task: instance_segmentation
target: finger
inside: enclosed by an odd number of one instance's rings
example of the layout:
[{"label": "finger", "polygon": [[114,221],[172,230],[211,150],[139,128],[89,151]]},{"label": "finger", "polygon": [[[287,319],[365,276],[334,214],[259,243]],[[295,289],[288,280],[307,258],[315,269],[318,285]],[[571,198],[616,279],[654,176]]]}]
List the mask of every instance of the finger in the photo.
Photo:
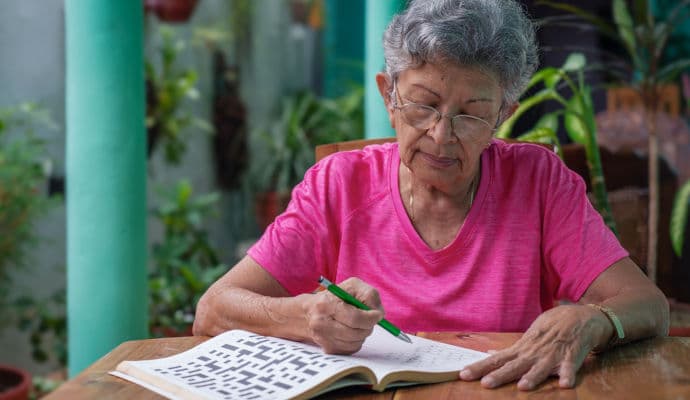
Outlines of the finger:
[{"label": "finger", "polygon": [[344,322],[339,318],[337,313],[329,316],[325,316],[318,318],[312,318],[310,321],[311,329],[321,335],[327,335],[336,340],[348,342],[362,341],[371,334],[375,323],[364,324],[360,327],[354,327]]},{"label": "finger", "polygon": [[340,284],[340,286],[366,305],[373,309],[382,309],[380,298],[377,290],[371,286],[359,279],[354,277],[347,279]]},{"label": "finger", "polygon": [[362,329],[371,330],[384,316],[382,311],[377,309],[367,310],[361,310],[342,301],[336,308],[333,318],[337,321],[348,327],[355,329]]},{"label": "finger", "polygon": [[325,353],[330,354],[352,354],[360,350],[364,342],[363,340],[352,341],[342,340],[329,335],[315,335],[313,338],[315,343],[320,346]]},{"label": "finger", "polygon": [[573,388],[576,382],[576,375],[583,363],[588,353],[583,346],[576,346],[574,351],[573,348],[566,352],[564,359],[561,363],[558,373],[559,377],[559,386],[562,388]]},{"label": "finger", "polygon": [[560,365],[558,373],[559,377],[559,386],[562,388],[570,388],[574,387],[576,380],[576,376],[577,372],[582,365],[587,354],[583,351],[579,351],[577,356],[573,358],[571,353],[566,354],[564,361]]},{"label": "finger", "polygon": [[495,388],[504,384],[518,379],[529,370],[532,365],[533,361],[526,358],[518,358],[504,364],[503,366],[493,371],[482,378],[481,381],[482,386],[486,388]]},{"label": "finger", "polygon": [[547,379],[554,371],[555,368],[554,361],[550,359],[542,359],[532,366],[529,371],[520,378],[517,385],[518,389],[527,391],[532,390]]},{"label": "finger", "polygon": [[461,371],[459,376],[463,380],[475,380],[480,378],[492,371],[501,367],[506,363],[515,358],[511,351],[500,351],[484,359],[467,366]]},{"label": "finger", "polygon": [[364,342],[371,332],[371,330],[352,329],[331,318],[325,317],[323,318],[314,318],[309,321],[310,335],[313,341],[323,349],[325,353],[334,354],[350,354],[359,350]]},{"label": "finger", "polygon": [[339,309],[348,307],[357,312],[364,312],[365,315],[374,314],[373,320],[378,311],[366,312],[357,309],[348,305],[341,300],[334,296],[329,292],[326,292],[313,295],[305,305],[305,310],[307,322],[307,327],[311,341],[320,346],[326,353],[333,354],[350,354],[359,350],[367,337],[369,336],[373,328],[374,323],[366,324],[364,328],[353,328],[336,319],[336,315]]},{"label": "finger", "polygon": [[564,361],[561,365],[559,369],[559,386],[562,388],[572,388],[575,384],[575,378],[577,369],[572,361]]}]

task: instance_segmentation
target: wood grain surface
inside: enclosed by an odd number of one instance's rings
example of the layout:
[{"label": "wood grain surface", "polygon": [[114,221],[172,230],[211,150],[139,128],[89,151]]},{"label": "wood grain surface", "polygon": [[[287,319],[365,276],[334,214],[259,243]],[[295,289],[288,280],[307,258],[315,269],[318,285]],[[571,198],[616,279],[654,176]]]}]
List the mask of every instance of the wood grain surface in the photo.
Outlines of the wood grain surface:
[{"label": "wood grain surface", "polygon": [[[380,394],[363,388],[347,388],[322,395],[318,399],[397,400],[457,399],[579,399],[690,399],[690,337],[671,337],[646,340],[619,347],[603,354],[589,357],[578,375],[578,381],[575,389],[559,389],[555,378],[550,379],[533,392],[519,392],[514,383],[493,390],[483,389],[478,382],[464,382],[458,381],[388,390]],[[183,337],[132,341],[123,343],[45,398],[49,400],[114,399],[162,399],[162,397],[139,386],[108,374],[120,361],[157,358],[173,355],[188,349],[204,341],[207,337]],[[420,336],[481,351],[498,350],[509,346],[520,337],[520,333],[492,333],[444,332],[440,333],[421,333]]]}]

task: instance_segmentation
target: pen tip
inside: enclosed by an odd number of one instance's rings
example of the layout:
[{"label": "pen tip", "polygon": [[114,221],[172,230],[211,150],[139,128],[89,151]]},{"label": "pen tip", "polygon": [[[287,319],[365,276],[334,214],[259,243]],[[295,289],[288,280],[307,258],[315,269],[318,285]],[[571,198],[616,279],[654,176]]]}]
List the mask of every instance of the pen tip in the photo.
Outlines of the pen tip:
[{"label": "pen tip", "polygon": [[403,332],[401,331],[397,337],[402,340],[406,342],[411,344],[412,342],[410,338]]}]

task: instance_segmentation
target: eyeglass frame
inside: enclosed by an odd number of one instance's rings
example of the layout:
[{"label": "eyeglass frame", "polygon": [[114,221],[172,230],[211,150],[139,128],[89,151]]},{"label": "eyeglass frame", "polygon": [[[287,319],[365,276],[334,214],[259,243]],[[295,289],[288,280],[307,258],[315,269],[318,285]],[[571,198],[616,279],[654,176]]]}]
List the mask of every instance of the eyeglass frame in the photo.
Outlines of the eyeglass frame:
[{"label": "eyeglass frame", "polygon": [[[441,113],[437,108],[423,104],[412,102],[403,103],[403,100],[400,94],[397,90],[397,78],[393,82],[393,91],[391,94],[392,105],[394,109],[401,110],[407,106],[415,106],[434,111],[438,117],[429,128],[418,128],[410,123],[407,119],[403,111],[402,116],[407,124],[416,129],[422,129],[429,130],[436,126],[441,119],[442,118],[448,118],[451,123],[451,130],[454,136],[458,139],[461,138],[455,130],[453,120],[457,117],[464,117],[484,123],[492,134],[497,131],[498,127],[500,124],[500,116],[504,105],[503,101],[498,112],[498,117],[496,123],[493,128],[489,122],[482,118],[475,116],[461,113],[451,116]],[[398,98],[400,101],[400,105],[398,105]]]}]

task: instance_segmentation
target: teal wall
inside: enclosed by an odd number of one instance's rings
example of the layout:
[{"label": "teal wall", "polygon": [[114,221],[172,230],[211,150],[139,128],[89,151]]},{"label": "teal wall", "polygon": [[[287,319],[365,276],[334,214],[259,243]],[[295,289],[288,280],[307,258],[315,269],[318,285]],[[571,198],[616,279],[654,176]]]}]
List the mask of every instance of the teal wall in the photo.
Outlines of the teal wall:
[{"label": "teal wall", "polygon": [[327,97],[335,97],[345,94],[354,85],[360,87],[364,85],[364,66],[365,0],[328,0],[325,4],[324,51],[324,77],[323,94]]},{"label": "teal wall", "polygon": [[143,36],[143,9],[140,2],[101,0],[67,0],[65,9],[66,29],[66,112],[67,138],[66,150],[67,206],[67,289],[69,373],[72,377],[125,340],[147,338],[146,225],[146,171],[144,117]]},{"label": "teal wall", "polygon": [[366,34],[365,57],[366,61],[365,78],[365,138],[374,138],[394,136],[394,131],[390,125],[383,101],[379,93],[375,80],[376,74],[383,70],[384,60],[382,43],[383,34],[393,15],[403,8],[405,2],[401,0],[366,0]]}]

